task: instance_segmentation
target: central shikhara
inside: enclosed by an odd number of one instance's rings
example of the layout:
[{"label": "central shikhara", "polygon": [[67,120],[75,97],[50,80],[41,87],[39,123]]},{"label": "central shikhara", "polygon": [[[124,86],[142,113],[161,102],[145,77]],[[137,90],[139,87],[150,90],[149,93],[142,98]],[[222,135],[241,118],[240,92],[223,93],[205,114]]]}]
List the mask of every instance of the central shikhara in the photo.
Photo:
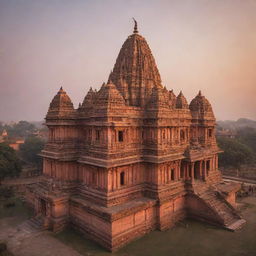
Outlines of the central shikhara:
[{"label": "central shikhara", "polygon": [[27,196],[36,213],[36,218],[41,220],[45,228],[58,232],[70,225],[108,249],[115,250],[152,230],[165,230],[173,226],[176,222],[188,217],[200,220],[232,230],[238,229],[245,222],[236,210],[235,193],[239,188],[238,184],[223,182],[218,167],[218,154],[220,150],[216,144],[215,131],[215,119],[210,102],[199,92],[189,105],[181,91],[177,96],[162,85],[161,78],[153,56],[147,42],[138,32],[136,23],[134,31],[123,44],[107,83],[102,85],[99,91],[90,89],[81,105],[75,110],[69,97],[62,87],[52,101],[46,117],[46,124],[49,129],[49,139],[42,153],[43,159],[43,177],[39,184],[28,187]]}]

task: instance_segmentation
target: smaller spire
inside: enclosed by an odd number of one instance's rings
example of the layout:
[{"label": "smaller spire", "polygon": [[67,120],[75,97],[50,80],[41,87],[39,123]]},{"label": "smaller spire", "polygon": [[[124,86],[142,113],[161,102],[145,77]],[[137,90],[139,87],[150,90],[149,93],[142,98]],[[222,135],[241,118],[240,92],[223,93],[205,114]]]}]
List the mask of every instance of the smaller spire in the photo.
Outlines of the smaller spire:
[{"label": "smaller spire", "polygon": [[133,33],[137,34],[138,33],[137,22],[133,17],[134,25],[134,29]]},{"label": "smaller spire", "polygon": [[201,90],[199,90],[198,96],[202,96]]},{"label": "smaller spire", "polygon": [[182,90],[181,90],[178,96],[179,97],[184,96],[182,92]]}]

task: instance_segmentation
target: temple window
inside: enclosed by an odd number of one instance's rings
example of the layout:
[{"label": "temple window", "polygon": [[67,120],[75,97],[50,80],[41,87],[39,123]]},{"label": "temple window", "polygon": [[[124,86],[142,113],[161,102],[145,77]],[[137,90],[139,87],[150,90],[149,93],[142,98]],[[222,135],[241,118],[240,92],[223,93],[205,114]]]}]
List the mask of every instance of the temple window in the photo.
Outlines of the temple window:
[{"label": "temple window", "polygon": [[100,139],[100,130],[96,130],[96,140],[99,141]]},{"label": "temple window", "polygon": [[175,179],[175,170],[173,167],[170,171],[170,175],[172,181],[173,180]]},{"label": "temple window", "polygon": [[118,140],[119,142],[123,142],[124,138],[124,136],[123,131],[118,131]]},{"label": "temple window", "polygon": [[212,129],[208,129],[208,137],[210,137],[211,139],[212,135]]},{"label": "temple window", "polygon": [[120,175],[120,184],[121,186],[125,185],[125,172],[121,172]]}]

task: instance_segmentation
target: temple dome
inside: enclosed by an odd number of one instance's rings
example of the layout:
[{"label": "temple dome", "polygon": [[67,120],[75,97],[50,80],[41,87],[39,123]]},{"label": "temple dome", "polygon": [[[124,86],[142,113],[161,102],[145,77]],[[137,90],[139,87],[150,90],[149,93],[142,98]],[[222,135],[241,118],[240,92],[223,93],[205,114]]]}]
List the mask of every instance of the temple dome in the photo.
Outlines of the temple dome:
[{"label": "temple dome", "polygon": [[202,95],[201,91],[199,91],[198,95],[192,100],[189,106],[190,109],[193,114],[194,112],[194,117],[195,115],[195,113],[197,113],[202,116],[214,117],[213,111],[210,103],[206,98],[206,97]]},{"label": "temple dome", "polygon": [[136,28],[134,28],[134,33],[127,38],[122,47],[117,58],[114,68],[109,77],[113,82],[121,93],[128,104],[135,106],[142,106],[146,104],[146,101],[150,96],[154,87],[162,87],[161,82],[161,78],[153,56],[149,47],[144,37],[138,34],[137,25],[136,23]]},{"label": "temple dome", "polygon": [[47,117],[54,117],[65,116],[70,114],[74,112],[74,108],[70,98],[63,89],[62,87],[61,87],[57,94],[56,94],[51,102],[48,110]]}]

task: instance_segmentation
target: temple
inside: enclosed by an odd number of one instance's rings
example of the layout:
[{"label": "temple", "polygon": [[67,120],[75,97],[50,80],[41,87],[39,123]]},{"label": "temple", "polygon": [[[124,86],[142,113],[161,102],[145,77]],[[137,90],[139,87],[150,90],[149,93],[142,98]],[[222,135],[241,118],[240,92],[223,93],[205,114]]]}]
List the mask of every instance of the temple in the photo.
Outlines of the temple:
[{"label": "temple", "polygon": [[133,34],[129,36],[122,46],[113,69],[109,76],[107,83],[103,83],[99,91],[90,89],[79,107],[75,109],[71,100],[65,91],[61,88],[51,102],[46,118],[46,124],[49,129],[49,136],[47,144],[41,154],[43,158],[43,177],[39,184],[28,186],[27,198],[35,210],[36,216],[46,228],[58,232],[64,229],[68,224],[109,250],[113,251],[153,230],[166,230],[185,218],[192,218],[231,230],[239,229],[245,222],[236,210],[235,193],[240,189],[238,184],[223,182],[218,166],[218,153],[221,152],[216,143],[215,132],[215,119],[211,104],[200,91],[189,104],[181,91],[178,96],[163,86],[157,66],[147,42],[138,32],[136,22]]}]

